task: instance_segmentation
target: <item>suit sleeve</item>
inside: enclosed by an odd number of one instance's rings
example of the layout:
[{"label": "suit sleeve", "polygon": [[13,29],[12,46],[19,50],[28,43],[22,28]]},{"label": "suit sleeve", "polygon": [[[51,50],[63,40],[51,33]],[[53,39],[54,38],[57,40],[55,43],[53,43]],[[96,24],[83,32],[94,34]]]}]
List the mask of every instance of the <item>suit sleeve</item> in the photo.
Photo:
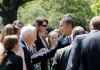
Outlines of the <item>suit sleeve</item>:
[{"label": "suit sleeve", "polygon": [[80,49],[81,39],[78,39],[78,38],[74,41],[74,45],[73,43],[72,48],[69,58],[66,70],[78,70],[79,69],[80,57],[81,47]]},{"label": "suit sleeve", "polygon": [[57,68],[59,68],[60,56],[59,52],[58,50],[55,54],[53,61],[52,68],[52,70],[60,70]]},{"label": "suit sleeve", "polygon": [[34,56],[31,57],[32,61],[32,63],[37,63],[45,59],[48,59],[54,56],[57,49],[61,48],[61,43],[59,41],[56,46],[54,47],[56,48],[53,48],[46,52],[38,54],[38,55],[34,57]]}]

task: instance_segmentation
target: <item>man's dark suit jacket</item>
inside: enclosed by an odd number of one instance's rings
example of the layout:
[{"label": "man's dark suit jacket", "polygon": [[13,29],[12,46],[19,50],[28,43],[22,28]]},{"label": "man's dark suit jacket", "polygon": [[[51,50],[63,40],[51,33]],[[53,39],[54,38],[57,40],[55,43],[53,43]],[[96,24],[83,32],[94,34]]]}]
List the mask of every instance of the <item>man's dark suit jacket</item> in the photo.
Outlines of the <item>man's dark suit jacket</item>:
[{"label": "man's dark suit jacket", "polygon": [[[53,70],[58,70],[59,69],[66,70],[66,69],[68,62],[69,57],[71,49],[73,48],[71,47],[74,47],[78,46],[80,41],[79,40],[83,39],[83,37],[81,38],[79,35],[78,38],[76,41],[78,43],[71,44],[71,45],[64,48],[58,50],[58,51],[55,55],[55,60],[53,66]],[[81,48],[77,48],[79,52],[80,49]],[[84,38],[86,36],[86,34],[84,34]],[[76,54],[77,55],[79,55],[77,51]],[[74,48],[74,49],[75,49],[76,48]]]},{"label": "man's dark suit jacket", "polygon": [[19,43],[19,47],[23,48],[25,59],[26,66],[27,70],[34,70],[33,65],[31,61],[31,53],[30,53],[28,49],[27,51],[27,47],[23,40],[20,40]]},{"label": "man's dark suit jacket", "polygon": [[58,50],[57,51],[53,60],[52,69],[53,70],[66,70],[66,68],[69,56],[72,46],[70,44],[69,46],[62,48]]},{"label": "man's dark suit jacket", "polygon": [[93,31],[88,34],[80,35],[77,37],[76,38],[74,42],[73,48],[72,48],[68,62],[68,64],[66,70],[84,70],[83,65],[80,61],[82,60],[80,60],[81,58],[81,49],[82,49],[81,45],[83,40],[87,38],[92,36],[94,33],[99,32],[97,31]]},{"label": "man's dark suit jacket", "polygon": [[81,42],[82,40],[87,37],[87,34],[83,34],[85,35],[80,35],[75,38],[77,39],[75,39],[73,44],[72,47],[71,51],[68,62],[66,69],[67,70],[79,70],[80,62],[80,58],[81,46],[80,48]]},{"label": "man's dark suit jacket", "polygon": [[84,70],[100,70],[100,31],[99,31],[97,32],[96,32],[87,38],[83,40],[82,44],[81,48],[82,46],[81,53],[81,63],[83,66]]},{"label": "man's dark suit jacket", "polygon": [[72,41],[71,42],[71,37],[63,36],[59,38],[60,44],[61,42],[61,47],[64,48],[66,46],[70,45]]},{"label": "man's dark suit jacket", "polygon": [[3,66],[0,66],[0,70],[23,70],[23,65],[22,58],[19,56],[18,56],[14,53],[10,51],[7,53],[7,57],[6,55]]}]

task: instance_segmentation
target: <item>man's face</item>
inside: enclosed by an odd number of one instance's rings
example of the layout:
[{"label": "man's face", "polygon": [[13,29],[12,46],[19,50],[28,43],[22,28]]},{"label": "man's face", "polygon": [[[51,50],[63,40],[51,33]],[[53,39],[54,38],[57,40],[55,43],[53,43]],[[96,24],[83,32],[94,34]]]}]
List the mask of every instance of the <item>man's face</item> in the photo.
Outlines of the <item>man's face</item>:
[{"label": "man's face", "polygon": [[60,24],[59,29],[61,33],[63,36],[66,35],[71,35],[72,29],[72,25],[70,24],[65,24],[67,23],[60,22]]},{"label": "man's face", "polygon": [[90,31],[93,30],[93,25],[91,24],[89,24],[89,29]]},{"label": "man's face", "polygon": [[36,35],[29,35],[26,37],[26,41],[29,46],[31,46],[35,43],[36,37]]}]

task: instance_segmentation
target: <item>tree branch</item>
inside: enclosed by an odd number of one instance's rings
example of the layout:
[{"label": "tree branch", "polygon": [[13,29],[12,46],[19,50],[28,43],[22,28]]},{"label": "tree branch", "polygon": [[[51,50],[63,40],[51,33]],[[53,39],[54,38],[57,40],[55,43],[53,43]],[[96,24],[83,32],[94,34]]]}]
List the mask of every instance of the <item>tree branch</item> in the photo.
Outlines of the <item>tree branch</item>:
[{"label": "tree branch", "polygon": [[4,15],[4,13],[0,11],[0,16],[3,17]]},{"label": "tree branch", "polygon": [[3,9],[2,5],[0,3],[0,8]]}]

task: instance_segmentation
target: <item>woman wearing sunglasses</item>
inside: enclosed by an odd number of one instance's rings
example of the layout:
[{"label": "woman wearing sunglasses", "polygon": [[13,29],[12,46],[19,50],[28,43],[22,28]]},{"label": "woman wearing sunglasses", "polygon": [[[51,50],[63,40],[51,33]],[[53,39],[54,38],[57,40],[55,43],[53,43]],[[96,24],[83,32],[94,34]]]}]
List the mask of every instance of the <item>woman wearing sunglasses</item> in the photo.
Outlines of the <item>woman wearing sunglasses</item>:
[{"label": "woman wearing sunglasses", "polygon": [[[48,22],[48,20],[43,18],[37,18],[35,21],[35,22],[37,29],[37,40],[35,42],[37,49],[38,52],[40,53],[48,51],[48,44],[46,40],[46,35],[45,34],[47,30]],[[42,62],[41,60],[41,70],[48,70],[48,63],[47,65],[48,61],[47,60],[43,60]]]}]

